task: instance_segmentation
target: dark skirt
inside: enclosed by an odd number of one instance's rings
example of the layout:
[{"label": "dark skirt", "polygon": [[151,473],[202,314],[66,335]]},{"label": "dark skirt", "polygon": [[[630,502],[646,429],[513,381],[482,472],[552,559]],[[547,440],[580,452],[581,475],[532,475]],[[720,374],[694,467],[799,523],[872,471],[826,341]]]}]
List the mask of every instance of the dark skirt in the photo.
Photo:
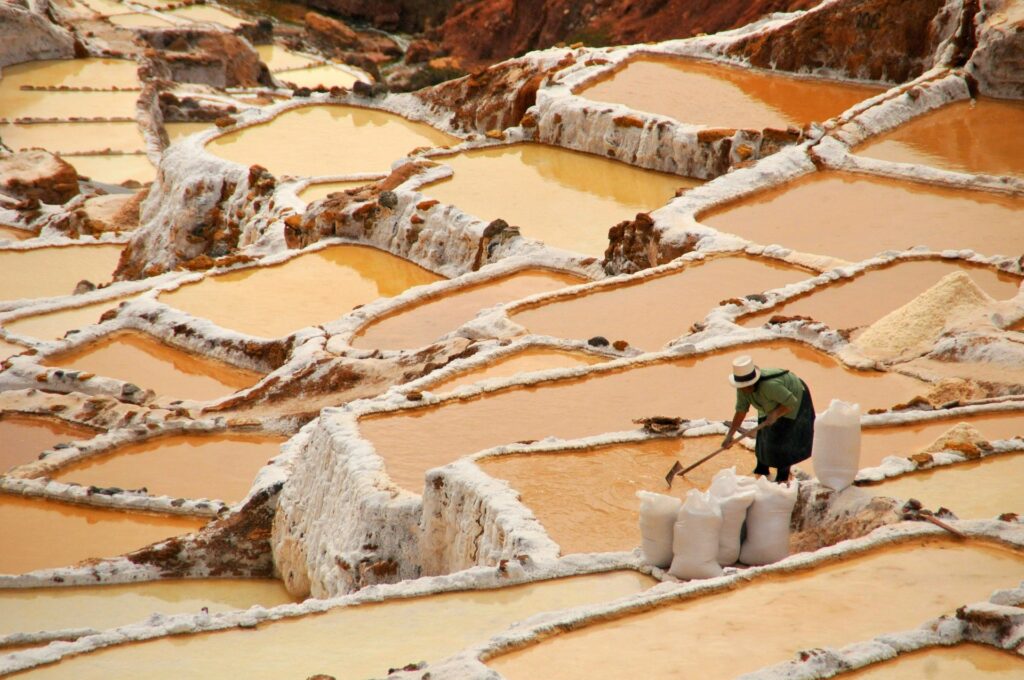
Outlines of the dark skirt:
[{"label": "dark skirt", "polygon": [[[810,391],[806,384],[801,381],[805,391],[796,418],[792,420],[785,417],[779,418],[773,425],[758,432],[756,436],[755,452],[758,464],[776,468],[790,466],[809,458],[812,451],[815,411]],[[759,423],[763,422],[764,418],[759,418]]]}]

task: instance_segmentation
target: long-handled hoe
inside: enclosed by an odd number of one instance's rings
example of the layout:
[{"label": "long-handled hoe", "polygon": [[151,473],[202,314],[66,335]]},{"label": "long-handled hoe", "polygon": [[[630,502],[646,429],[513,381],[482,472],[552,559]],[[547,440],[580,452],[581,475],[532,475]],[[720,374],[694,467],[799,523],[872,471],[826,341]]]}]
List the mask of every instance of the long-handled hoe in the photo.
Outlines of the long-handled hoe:
[{"label": "long-handled hoe", "polygon": [[[690,465],[684,468],[680,462],[676,461],[665,477],[666,482],[671,489],[674,478],[678,475],[681,476],[692,470],[724,451],[727,448],[723,446]],[[763,423],[749,430],[737,429],[739,434],[753,439],[756,432],[764,428],[768,423]]]}]

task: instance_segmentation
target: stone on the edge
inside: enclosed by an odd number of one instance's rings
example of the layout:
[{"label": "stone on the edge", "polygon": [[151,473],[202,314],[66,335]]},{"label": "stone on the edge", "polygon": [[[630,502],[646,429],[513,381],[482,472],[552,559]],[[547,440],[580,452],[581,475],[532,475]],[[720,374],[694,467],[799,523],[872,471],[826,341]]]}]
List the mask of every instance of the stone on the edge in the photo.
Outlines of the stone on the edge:
[{"label": "stone on the edge", "polygon": [[57,156],[49,152],[41,150],[31,150],[0,158],[0,191],[18,199],[35,200],[49,204],[62,205],[79,193],[77,173],[74,167]]}]

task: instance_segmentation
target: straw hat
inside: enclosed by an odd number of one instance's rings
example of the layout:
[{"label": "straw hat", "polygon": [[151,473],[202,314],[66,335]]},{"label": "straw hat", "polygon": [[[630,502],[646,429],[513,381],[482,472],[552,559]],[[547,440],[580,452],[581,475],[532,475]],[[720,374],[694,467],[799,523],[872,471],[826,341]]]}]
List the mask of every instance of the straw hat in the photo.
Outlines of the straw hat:
[{"label": "straw hat", "polygon": [[760,371],[748,354],[735,358],[732,364],[732,375],[729,376],[729,382],[735,387],[739,388],[753,385],[760,377]]}]

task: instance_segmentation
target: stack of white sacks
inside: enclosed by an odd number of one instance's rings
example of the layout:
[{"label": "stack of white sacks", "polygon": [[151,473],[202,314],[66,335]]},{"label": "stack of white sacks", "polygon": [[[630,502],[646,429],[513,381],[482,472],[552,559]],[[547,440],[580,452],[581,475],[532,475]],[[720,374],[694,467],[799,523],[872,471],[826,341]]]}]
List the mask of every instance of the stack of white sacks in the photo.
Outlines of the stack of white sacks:
[{"label": "stack of white sacks", "polygon": [[[741,562],[748,565],[770,564],[789,555],[789,532],[790,518],[797,499],[798,483],[776,484],[767,480],[737,475],[734,467],[716,473],[708,492],[690,489],[684,502],[674,497],[643,491],[637,492],[641,500],[640,522],[643,557],[649,564],[668,569],[669,573],[681,579],[707,578],[721,575],[722,567]],[[740,543],[744,523],[746,523],[746,539]]]},{"label": "stack of white sacks", "polygon": [[[734,467],[716,473],[708,492],[690,489],[684,502],[674,497],[643,491],[636,492],[641,501],[640,524],[644,559],[649,564],[668,569],[669,573],[681,579],[708,578],[721,575],[723,567],[739,562],[748,565],[765,565],[781,560],[789,554],[789,531],[791,515],[798,496],[798,481],[777,485],[764,478],[756,479],[737,475]],[[823,484],[840,492],[853,482],[859,467],[860,441],[860,410],[859,405],[833,400],[827,410],[816,417],[812,460],[816,475]],[[740,541],[745,522],[746,528],[745,539]]]}]

